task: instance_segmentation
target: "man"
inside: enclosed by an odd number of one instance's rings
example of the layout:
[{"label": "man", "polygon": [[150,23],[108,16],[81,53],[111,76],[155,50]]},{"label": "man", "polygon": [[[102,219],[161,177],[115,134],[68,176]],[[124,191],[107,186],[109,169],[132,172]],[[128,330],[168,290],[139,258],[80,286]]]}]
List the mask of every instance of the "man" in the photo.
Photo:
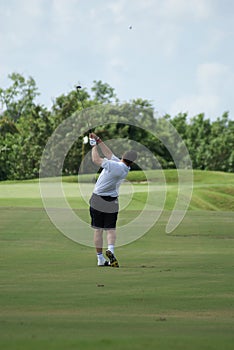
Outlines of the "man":
[{"label": "man", "polygon": [[[92,161],[97,165],[103,168],[103,169],[96,183],[90,202],[90,207],[91,225],[94,229],[94,242],[96,249],[98,266],[105,266],[120,267],[114,253],[114,249],[116,240],[116,225],[119,208],[118,203],[119,187],[126,177],[130,169],[130,165],[137,159],[137,152],[132,150],[124,153],[121,160],[117,158],[102,140],[96,135],[96,134],[92,133],[90,135],[90,144],[92,147]],[[106,251],[106,255],[110,261],[107,261],[103,254],[103,231],[106,230],[107,236],[108,249]],[[100,149],[105,158],[100,157],[98,150],[98,146]]]}]

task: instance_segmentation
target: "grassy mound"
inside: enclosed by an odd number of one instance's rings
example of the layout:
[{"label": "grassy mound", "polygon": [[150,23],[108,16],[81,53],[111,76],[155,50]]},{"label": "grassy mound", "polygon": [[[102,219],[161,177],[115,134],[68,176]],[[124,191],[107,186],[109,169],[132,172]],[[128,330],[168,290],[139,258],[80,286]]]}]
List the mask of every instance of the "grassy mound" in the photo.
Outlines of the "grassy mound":
[{"label": "grassy mound", "polygon": [[[166,170],[163,172],[155,170],[153,171],[134,171],[130,172],[126,183],[121,186],[121,194],[120,199],[123,203],[128,202],[127,209],[132,210],[141,210],[146,200],[148,191],[154,191],[155,195],[155,201],[151,203],[154,208],[163,208],[167,210],[172,210],[176,202],[178,190],[178,178],[176,170]],[[189,209],[190,210],[234,211],[234,174],[218,172],[194,171],[193,193],[190,204]],[[9,181],[0,183],[0,206],[21,206],[42,207],[42,201],[40,197],[40,193],[38,180],[23,181]],[[88,200],[93,189],[95,181],[95,174],[83,175],[78,177],[72,176],[63,178],[63,186],[64,192],[68,201],[73,208],[86,209],[88,205]],[[58,178],[44,179],[43,181],[53,183],[58,182]],[[166,192],[166,200],[164,204],[162,203]],[[184,194],[186,197],[186,188]]]},{"label": "grassy mound", "polygon": [[[173,169],[167,170],[163,170],[163,175],[161,170],[132,171],[130,171],[128,175],[127,180],[133,182],[142,182],[147,181],[158,182],[162,182],[164,174],[167,183],[177,183],[178,179],[177,170]],[[194,170],[193,173],[194,179],[194,183],[213,184],[234,184],[234,173],[228,173],[213,171],[208,171]],[[63,177],[63,182],[93,182],[97,179],[98,175],[90,174],[85,174],[83,175],[79,175],[79,179],[77,176],[71,176]],[[186,173],[186,170],[181,171]]]}]

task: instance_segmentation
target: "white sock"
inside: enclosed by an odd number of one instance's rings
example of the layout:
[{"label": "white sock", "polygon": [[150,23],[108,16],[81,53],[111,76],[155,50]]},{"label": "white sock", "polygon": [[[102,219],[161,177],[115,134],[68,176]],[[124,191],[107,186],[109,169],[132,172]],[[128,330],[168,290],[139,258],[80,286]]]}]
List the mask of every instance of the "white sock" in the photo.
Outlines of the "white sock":
[{"label": "white sock", "polygon": [[103,254],[102,253],[98,253],[97,256],[98,260],[103,260],[104,258]]},{"label": "white sock", "polygon": [[108,251],[109,249],[112,253],[113,255],[114,253],[114,245],[108,245]]}]

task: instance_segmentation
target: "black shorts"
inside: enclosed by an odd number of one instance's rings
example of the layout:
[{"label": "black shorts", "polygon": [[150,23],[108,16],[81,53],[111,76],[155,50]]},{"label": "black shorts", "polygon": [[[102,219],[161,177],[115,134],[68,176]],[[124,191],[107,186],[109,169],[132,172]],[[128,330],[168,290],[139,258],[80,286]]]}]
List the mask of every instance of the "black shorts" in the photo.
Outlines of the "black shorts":
[{"label": "black shorts", "polygon": [[115,229],[117,220],[119,207],[118,202],[118,198],[116,197],[104,196],[99,196],[95,194],[92,194],[92,196],[90,200],[90,207],[91,225],[93,228],[110,229]]}]

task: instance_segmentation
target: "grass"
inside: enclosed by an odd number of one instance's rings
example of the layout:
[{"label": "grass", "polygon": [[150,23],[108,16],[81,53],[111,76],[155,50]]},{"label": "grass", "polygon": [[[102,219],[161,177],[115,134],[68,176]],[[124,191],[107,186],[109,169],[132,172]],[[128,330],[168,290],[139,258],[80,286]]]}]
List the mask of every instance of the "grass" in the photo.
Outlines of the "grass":
[{"label": "grass", "polygon": [[[98,350],[103,349],[132,349],[141,350],[146,348],[203,350],[232,349],[234,338],[234,297],[233,292],[234,216],[232,208],[233,188],[233,173],[221,183],[222,174],[204,174],[204,180],[198,173],[199,180],[195,184],[191,206],[180,226],[171,234],[165,234],[165,228],[175,196],[176,186],[171,181],[168,189],[167,206],[157,223],[142,238],[131,244],[116,249],[121,269],[97,268],[94,249],[76,244],[57,231],[50,221],[42,207],[37,182],[23,183],[1,183],[0,188],[0,237],[1,243],[0,268],[0,347],[5,350],[38,350],[44,347],[49,350],[76,349]],[[136,197],[128,208],[122,211],[120,217],[121,221],[127,221],[139,210],[144,200],[146,184],[135,184]],[[78,215],[82,215],[88,220],[87,205],[85,201],[77,200],[76,183],[65,183],[65,190]],[[123,192],[122,196],[128,196],[128,186]],[[201,210],[202,206],[207,209],[212,205],[212,210]]]},{"label": "grass", "polygon": [[[230,184],[234,184],[234,175],[231,173],[227,173],[216,171],[206,171],[194,170],[194,183],[216,184],[221,183]],[[149,180],[150,181],[162,181],[162,171],[158,170],[147,170],[145,171],[130,171],[127,178],[129,181],[133,181],[138,182]],[[177,172],[173,169],[169,170],[164,170],[163,173],[166,179],[167,183],[176,183],[178,179]],[[79,175],[79,182],[86,181],[93,182],[95,177],[95,176],[91,174],[87,175]],[[77,182],[77,176],[71,176],[65,177],[63,179],[64,182]],[[180,170],[182,174],[183,172],[186,173],[186,169],[185,171]]]},{"label": "grass", "polygon": [[[166,170],[164,173],[166,179],[166,183],[162,182],[162,175],[161,171],[146,171],[147,177],[150,183],[144,182],[145,174],[140,171],[134,171],[130,172],[128,178],[129,182],[121,187],[121,200],[124,206],[129,201],[128,210],[135,209],[140,210],[144,205],[147,195],[147,191],[155,192],[155,200],[152,204],[154,208],[156,207],[161,209],[162,207],[166,210],[172,210],[175,204],[178,189],[177,174],[176,170]],[[194,176],[193,195],[190,203],[189,210],[205,210],[234,211],[234,174],[218,172],[210,172],[194,171]],[[40,192],[38,180],[31,180],[29,181],[8,181],[0,183],[0,206],[10,206],[19,207],[23,206],[30,207],[42,207],[42,202],[40,196]],[[63,187],[67,200],[73,208],[80,209],[88,207],[88,201],[94,185],[93,180],[95,175],[80,175],[78,184],[78,178],[73,176],[63,178]],[[59,179],[46,179],[52,184],[56,183]],[[166,190],[167,191],[165,204],[163,207],[163,201]],[[133,193],[133,197],[131,200],[131,193]],[[186,187],[184,191],[186,196]]]}]

